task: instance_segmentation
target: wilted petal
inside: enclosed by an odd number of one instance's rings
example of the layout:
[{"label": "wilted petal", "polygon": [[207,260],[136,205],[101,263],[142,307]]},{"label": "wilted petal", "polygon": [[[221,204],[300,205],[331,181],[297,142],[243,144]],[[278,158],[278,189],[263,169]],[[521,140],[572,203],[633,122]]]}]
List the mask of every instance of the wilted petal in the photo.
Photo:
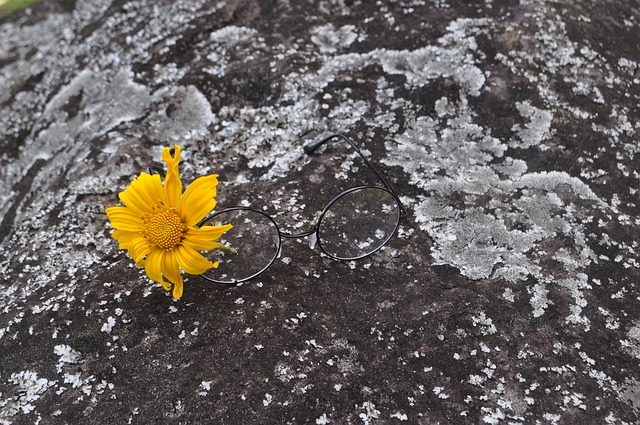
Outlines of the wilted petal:
[{"label": "wilted petal", "polygon": [[164,183],[164,190],[169,206],[174,207],[178,207],[182,193],[182,183],[179,174],[179,163],[181,159],[181,145],[175,145],[175,150],[174,157],[171,157],[170,148],[168,147],[164,148],[162,154],[163,159],[167,164],[168,168]]}]

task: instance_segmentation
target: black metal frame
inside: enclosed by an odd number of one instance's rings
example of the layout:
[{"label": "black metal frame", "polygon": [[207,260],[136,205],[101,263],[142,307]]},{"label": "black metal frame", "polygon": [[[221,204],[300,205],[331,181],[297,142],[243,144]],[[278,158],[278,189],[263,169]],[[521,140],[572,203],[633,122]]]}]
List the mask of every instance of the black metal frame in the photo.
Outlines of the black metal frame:
[{"label": "black metal frame", "polygon": [[[199,222],[197,226],[202,226],[203,224],[219,215],[234,211],[250,211],[261,214],[272,222],[278,234],[278,246],[275,254],[265,267],[256,273],[248,277],[237,280],[229,281],[222,281],[211,278],[203,274],[201,276],[210,281],[223,284],[235,284],[247,281],[257,276],[269,268],[280,254],[282,246],[282,238],[292,239],[315,235],[318,244],[323,252],[331,258],[341,261],[350,261],[365,258],[375,253],[388,243],[388,241],[396,234],[401,219],[408,217],[408,211],[401,202],[398,195],[381,173],[376,168],[363,154],[357,145],[347,136],[342,133],[336,133],[305,145],[303,149],[306,154],[311,155],[321,146],[328,141],[336,138],[347,142],[359,155],[380,180],[384,187],[369,185],[364,185],[353,187],[344,191],[337,195],[327,203],[316,222],[310,230],[299,233],[286,233],[281,231],[274,219],[262,211],[248,207],[233,207],[211,214]],[[322,245],[322,240],[318,232],[323,219],[328,210],[340,199],[344,196],[358,190],[366,189],[373,188],[388,192],[393,198],[397,204],[399,213],[394,229],[383,243],[373,251],[361,256],[350,258],[343,258],[333,255],[324,249]]]}]

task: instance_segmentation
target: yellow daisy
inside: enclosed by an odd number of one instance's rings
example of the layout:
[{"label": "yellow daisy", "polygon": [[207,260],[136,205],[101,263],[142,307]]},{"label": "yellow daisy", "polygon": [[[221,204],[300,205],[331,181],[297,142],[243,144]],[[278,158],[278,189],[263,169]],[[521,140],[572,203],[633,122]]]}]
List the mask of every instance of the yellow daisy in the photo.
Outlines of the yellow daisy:
[{"label": "yellow daisy", "polygon": [[143,172],[118,196],[124,205],[106,208],[106,213],[114,230],[112,237],[118,241],[120,249],[126,249],[139,267],[144,267],[149,278],[159,283],[168,291],[173,287],[173,298],[181,298],[183,291],[183,280],[179,269],[190,274],[201,274],[210,269],[218,266],[218,262],[211,262],[198,252],[220,248],[224,249],[217,240],[225,232],[232,228],[231,224],[220,226],[210,226],[196,227],[197,223],[214,209],[217,183],[217,175],[198,177],[182,194],[182,184],[179,174],[179,163],[181,159],[181,146],[175,144],[175,156],[171,157],[170,147],[163,148],[162,157],[169,168],[163,185],[159,174],[151,175]]}]

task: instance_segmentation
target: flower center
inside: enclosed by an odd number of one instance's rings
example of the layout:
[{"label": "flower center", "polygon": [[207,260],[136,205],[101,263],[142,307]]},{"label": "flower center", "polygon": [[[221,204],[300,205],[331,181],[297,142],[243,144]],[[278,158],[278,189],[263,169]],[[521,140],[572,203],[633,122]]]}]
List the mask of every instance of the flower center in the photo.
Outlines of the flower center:
[{"label": "flower center", "polygon": [[157,246],[164,249],[169,250],[174,248],[182,242],[185,233],[187,229],[180,217],[175,210],[164,210],[151,216],[146,220],[147,226],[144,232],[145,236],[153,243]]}]

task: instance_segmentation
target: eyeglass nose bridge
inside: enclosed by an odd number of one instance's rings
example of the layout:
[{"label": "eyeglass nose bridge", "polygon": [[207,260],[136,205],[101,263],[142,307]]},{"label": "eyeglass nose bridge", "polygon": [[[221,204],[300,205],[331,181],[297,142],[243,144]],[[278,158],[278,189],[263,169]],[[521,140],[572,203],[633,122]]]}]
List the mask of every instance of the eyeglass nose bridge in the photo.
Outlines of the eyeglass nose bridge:
[{"label": "eyeglass nose bridge", "polygon": [[310,249],[314,250],[317,243],[318,242],[317,231],[308,236],[308,244]]},{"label": "eyeglass nose bridge", "polygon": [[293,234],[283,232],[279,231],[281,237],[289,239],[296,239],[306,237],[308,238],[308,244],[310,249],[314,250],[318,243],[318,227],[317,222],[311,230],[305,232]]}]

